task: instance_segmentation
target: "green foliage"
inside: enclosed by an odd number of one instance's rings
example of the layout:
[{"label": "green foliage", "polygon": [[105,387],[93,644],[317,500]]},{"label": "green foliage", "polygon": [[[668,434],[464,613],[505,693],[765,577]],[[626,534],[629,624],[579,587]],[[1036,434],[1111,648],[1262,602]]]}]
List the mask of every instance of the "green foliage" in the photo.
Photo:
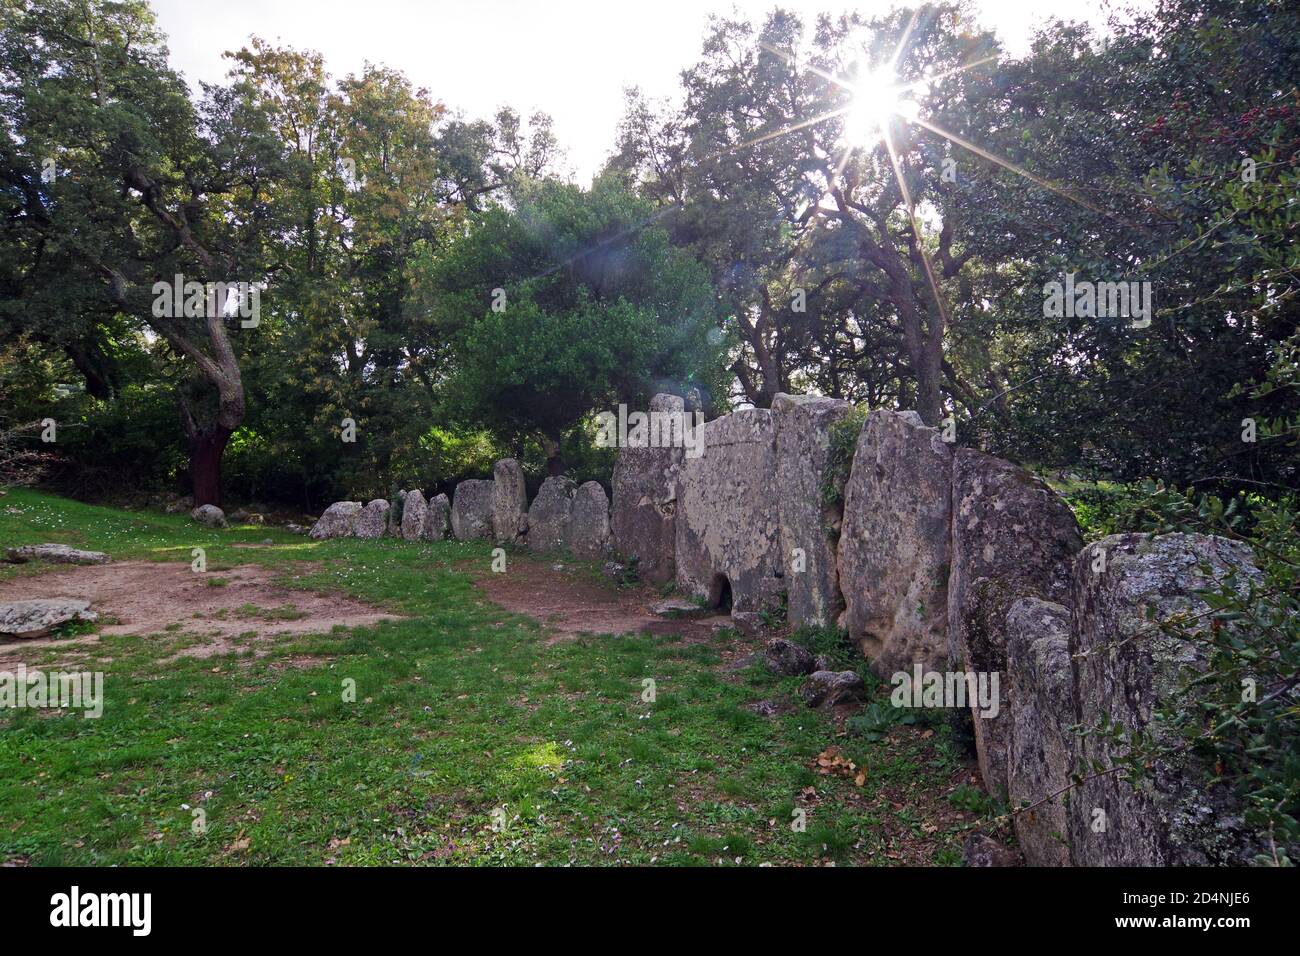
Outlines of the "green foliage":
[{"label": "green foliage", "polygon": [[1050,485],[1063,497],[1073,511],[1086,541],[1091,541],[1123,530],[1131,523],[1130,514],[1146,497],[1141,485],[1069,479],[1048,481]]},{"label": "green foliage", "polygon": [[[804,625],[795,629],[789,636],[790,640],[802,646],[815,656],[823,656],[829,659],[836,670],[860,670],[870,675],[861,652],[855,643],[850,640],[847,632],[832,626],[818,627]],[[869,687],[876,680],[872,674],[867,680]]]},{"label": "green foliage", "polygon": [[896,726],[912,725],[920,722],[920,717],[914,708],[896,707],[887,699],[878,698],[869,702],[862,712],[852,717],[845,724],[849,731],[869,741],[877,741],[883,739]]},{"label": "green foliage", "polygon": [[829,429],[828,440],[829,445],[821,495],[823,505],[829,507],[842,507],[844,491],[850,472],[859,437],[869,413],[864,406],[854,406],[843,418],[835,422]]},{"label": "green foliage", "polygon": [[556,445],[588,416],[622,402],[642,407],[655,391],[717,390],[721,379],[721,354],[707,337],[715,322],[713,296],[706,272],[687,255],[669,245],[666,231],[653,224],[649,206],[621,190],[613,180],[602,179],[590,191],[548,180],[521,189],[513,209],[494,207],[471,219],[465,235],[455,240],[427,279],[443,292],[435,313],[437,322],[455,344],[455,368],[442,394],[446,408],[460,421],[518,440],[537,436]]},{"label": "green foliage", "polygon": [[996,808],[996,802],[982,790],[967,783],[961,783],[948,796],[948,800],[953,806],[981,816],[987,816],[992,814]]}]

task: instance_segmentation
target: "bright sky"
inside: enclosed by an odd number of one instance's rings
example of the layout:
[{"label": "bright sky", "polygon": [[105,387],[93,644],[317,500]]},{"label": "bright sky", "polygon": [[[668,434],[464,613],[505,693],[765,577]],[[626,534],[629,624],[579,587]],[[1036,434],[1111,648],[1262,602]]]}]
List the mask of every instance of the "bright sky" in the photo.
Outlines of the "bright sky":
[{"label": "bright sky", "polygon": [[[470,118],[489,117],[499,105],[510,105],[525,115],[540,109],[554,117],[554,131],[567,156],[567,170],[585,183],[612,150],[626,86],[638,86],[651,97],[678,96],[680,71],[696,61],[709,14],[731,12],[733,0],[656,0],[634,3],[623,0],[242,0],[150,0],[169,42],[172,62],[192,83],[223,81],[228,65],[220,55],[245,44],[250,34],[323,53],[329,72],[336,78],[359,71],[367,60],[398,69],[452,109]],[[999,34],[1010,55],[1024,53],[1033,28],[1052,16],[1104,25],[1103,0],[974,0],[981,20]],[[801,13],[810,26],[817,11],[855,9],[867,15],[896,5],[891,0],[785,0],[779,5]],[[734,7],[757,22],[778,0],[735,0]]]}]

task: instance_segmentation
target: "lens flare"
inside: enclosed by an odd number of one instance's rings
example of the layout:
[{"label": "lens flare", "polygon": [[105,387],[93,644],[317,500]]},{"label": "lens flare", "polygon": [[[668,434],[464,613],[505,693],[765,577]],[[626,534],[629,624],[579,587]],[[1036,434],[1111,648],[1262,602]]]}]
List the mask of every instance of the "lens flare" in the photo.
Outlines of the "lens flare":
[{"label": "lens flare", "polygon": [[917,104],[910,96],[913,91],[909,85],[903,84],[889,71],[867,72],[851,85],[852,98],[844,117],[844,136],[850,145],[867,146],[881,139],[890,120],[897,115],[909,120],[917,115]]}]

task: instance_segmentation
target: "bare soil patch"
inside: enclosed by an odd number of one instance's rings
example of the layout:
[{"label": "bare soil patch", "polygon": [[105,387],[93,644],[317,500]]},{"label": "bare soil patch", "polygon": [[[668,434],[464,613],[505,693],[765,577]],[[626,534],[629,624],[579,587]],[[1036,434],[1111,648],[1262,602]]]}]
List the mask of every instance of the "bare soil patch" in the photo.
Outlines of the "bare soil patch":
[{"label": "bare soil patch", "polygon": [[566,563],[557,571],[554,562],[511,555],[507,571],[500,573],[484,572],[481,567],[466,568],[473,576],[476,584],[489,600],[506,610],[536,619],[552,632],[548,642],[567,639],[583,634],[625,634],[629,633],[676,634],[687,640],[708,640],[718,627],[731,625],[729,616],[717,615],[695,619],[669,619],[652,614],[648,608],[662,598],[647,586],[619,589],[591,579]]},{"label": "bare soil patch", "polygon": [[[258,565],[242,565],[226,570],[195,574],[187,563],[128,561],[96,566],[71,567],[0,581],[0,601],[61,597],[89,599],[93,610],[113,622],[101,625],[96,633],[74,637],[0,641],[0,667],[7,668],[31,660],[35,652],[65,648],[73,655],[98,641],[100,635],[156,635],[165,632],[202,635],[205,642],[178,650],[176,656],[207,657],[249,647],[248,634],[256,632],[254,642],[285,634],[327,633],[337,625],[349,628],[374,625],[381,620],[401,617],[337,594],[293,590],[271,583],[283,573]],[[301,576],[316,570],[312,564],[295,565]],[[225,580],[223,587],[209,583]]]}]

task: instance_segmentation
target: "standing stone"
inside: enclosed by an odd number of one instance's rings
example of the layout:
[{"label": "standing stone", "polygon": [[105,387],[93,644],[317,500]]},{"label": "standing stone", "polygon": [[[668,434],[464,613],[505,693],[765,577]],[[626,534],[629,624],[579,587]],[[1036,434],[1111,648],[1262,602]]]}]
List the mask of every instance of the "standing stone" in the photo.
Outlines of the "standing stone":
[{"label": "standing stone", "polygon": [[571,479],[563,476],[552,476],[545,479],[528,512],[526,538],[527,548],[537,552],[551,552],[563,550],[568,542],[568,535],[576,489]]},{"label": "standing stone", "polygon": [[783,583],[777,499],[775,430],[771,411],[763,408],[735,412],[703,424],[702,455],[684,457],[679,482],[679,495],[676,522],[676,580],[679,591],[717,607],[726,585],[730,587],[733,613],[752,614],[779,604]]},{"label": "standing stone", "polygon": [[528,503],[524,475],[517,459],[508,458],[497,461],[494,467],[494,489],[492,522],[495,539],[501,543],[512,543],[522,539],[527,523]]},{"label": "standing stone", "polygon": [[1073,687],[1069,650],[1070,612],[1062,605],[1026,597],[1013,603],[1006,617],[1008,677],[1003,686],[1008,686],[1011,724],[1006,785],[1011,809],[1034,807],[1016,814],[1013,819],[1018,842],[1030,866],[1070,866],[1068,811],[1071,795],[1068,789],[1076,736],[1069,729],[1074,722]]},{"label": "standing stone", "polygon": [[362,503],[355,501],[341,501],[331,504],[313,526],[309,534],[312,539],[327,539],[353,536],[363,508]]},{"label": "standing stone", "polygon": [[[1071,509],[1049,486],[1016,465],[965,447],[954,452],[952,471],[952,564],[948,584],[948,652],[955,665],[970,672],[1006,674],[1008,667],[1005,619],[1010,606],[1021,597],[1035,597],[1058,603],[1069,603],[1070,564],[1084,544]],[[997,717],[981,717],[977,703],[971,702],[979,767],[989,793],[1005,795],[1011,718],[1010,693],[1006,680],[1001,680],[1002,700]]]},{"label": "standing stone", "polygon": [[447,494],[441,493],[428,500],[425,517],[420,536],[425,540],[441,541],[447,539],[449,532],[449,521],[451,506]]},{"label": "standing stone", "polygon": [[451,511],[451,526],[455,539],[462,541],[485,539],[492,537],[492,517],[495,484],[493,480],[471,479],[459,483],[454,490]]},{"label": "standing stone", "polygon": [[609,499],[603,487],[597,481],[588,481],[577,488],[572,503],[571,516],[566,536],[568,548],[575,557],[591,560],[602,558],[608,550],[610,537]]},{"label": "standing stone", "polygon": [[951,451],[936,429],[925,426],[915,412],[878,411],[870,413],[861,433],[846,486],[843,526],[838,550],[839,578],[847,609],[843,619],[851,638],[859,643],[876,673],[888,680],[894,672],[911,671],[915,663],[927,670],[945,671],[947,662],[947,583],[950,559]]},{"label": "standing stone", "polygon": [[[685,452],[679,442],[668,447],[624,447],[620,450],[613,473],[610,521],[614,550],[625,557],[636,560],[638,576],[651,584],[662,585],[674,579],[675,541],[675,522],[678,476]],[[684,415],[684,403],[681,397],[662,393],[654,395],[649,404],[649,415]]]},{"label": "standing stone", "polygon": [[366,504],[362,510],[356,524],[355,531],[355,537],[363,539],[377,539],[383,537],[387,531],[390,506],[388,501],[384,499],[375,499]]},{"label": "standing stone", "polygon": [[830,427],[852,412],[852,404],[836,399],[779,393],[771,405],[776,430],[778,505],[782,557],[788,594],[788,620],[795,625],[823,626],[834,625],[844,607],[840,592],[833,536],[842,519],[841,508],[827,506],[822,499],[829,453]]},{"label": "standing stone", "polygon": [[419,540],[422,536],[424,524],[427,518],[428,506],[425,498],[420,490],[414,489],[407,492],[403,498],[403,505],[400,528],[401,537],[406,540]]},{"label": "standing stone", "polygon": [[[1073,621],[1070,651],[1075,658],[1076,714],[1083,728],[1094,728],[1105,714],[1129,733],[1146,731],[1157,745],[1176,743],[1165,722],[1152,719],[1157,708],[1173,706],[1184,712],[1196,712],[1198,693],[1188,690],[1182,681],[1207,666],[1207,644],[1200,639],[1186,640],[1164,633],[1157,625],[1176,614],[1184,614],[1194,632],[1208,629],[1207,606],[1196,594],[1237,568],[1240,591],[1260,578],[1249,547],[1223,538],[1190,534],[1121,534],[1101,539],[1080,553],[1073,564]],[[1173,866],[1246,865],[1267,843],[1244,822],[1242,804],[1228,786],[1212,785],[1215,770],[1189,749],[1157,761],[1136,786],[1116,772],[1084,781],[1070,807],[1069,822],[1074,864],[1092,866]],[[1090,734],[1081,739],[1079,768],[1114,767],[1125,746],[1104,734]]]}]

